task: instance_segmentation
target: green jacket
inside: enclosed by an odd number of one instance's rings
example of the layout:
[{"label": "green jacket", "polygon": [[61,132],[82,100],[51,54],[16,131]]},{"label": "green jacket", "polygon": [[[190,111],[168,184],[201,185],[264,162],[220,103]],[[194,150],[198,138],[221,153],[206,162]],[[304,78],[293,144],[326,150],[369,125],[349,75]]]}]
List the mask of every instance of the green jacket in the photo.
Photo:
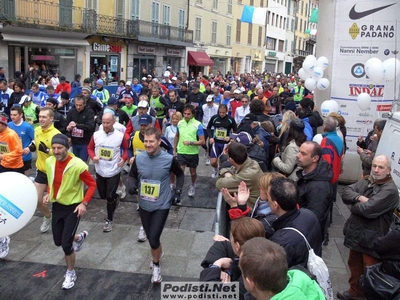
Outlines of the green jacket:
[{"label": "green jacket", "polygon": [[[51,202],[57,202],[64,205],[70,205],[80,203],[84,198],[84,186],[83,181],[80,180],[80,175],[86,170],[88,170],[88,166],[80,159],[74,156],[68,163],[64,171],[61,184],[57,194],[57,198],[54,198],[54,190],[53,186],[55,169],[56,165],[56,159],[54,156],[50,156],[50,157],[46,159],[46,172],[48,180],[48,183],[50,190],[49,198]],[[69,153],[70,156],[74,154]]]},{"label": "green jacket", "polygon": [[272,297],[271,300],[325,300],[325,297],[321,289],[316,281],[311,279],[308,275],[303,272],[299,270],[288,270],[288,283],[285,289],[281,292]]}]

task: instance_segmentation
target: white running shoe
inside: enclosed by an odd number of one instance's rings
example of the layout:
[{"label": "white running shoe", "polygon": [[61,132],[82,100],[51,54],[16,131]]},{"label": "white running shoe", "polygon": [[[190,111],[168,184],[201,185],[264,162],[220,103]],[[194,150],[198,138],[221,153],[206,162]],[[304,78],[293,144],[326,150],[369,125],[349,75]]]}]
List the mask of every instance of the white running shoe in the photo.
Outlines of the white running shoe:
[{"label": "white running shoe", "polygon": [[159,264],[158,266],[154,265],[153,270],[153,274],[151,280],[152,283],[161,283],[162,279],[161,272],[161,267]]},{"label": "white running shoe", "polygon": [[210,165],[210,159],[207,158],[206,163],[206,165]]},{"label": "white running shoe", "polygon": [[138,242],[145,242],[147,239],[147,237],[144,229],[142,225],[139,230],[138,238]]},{"label": "white running shoe", "polygon": [[65,277],[64,281],[62,285],[62,289],[64,290],[71,289],[74,285],[77,278],[75,271],[67,271],[64,277]]},{"label": "white running shoe", "polygon": [[139,211],[140,206],[138,202],[137,204],[136,209],[136,211]]},{"label": "white running shoe", "polygon": [[51,217],[49,218],[43,217],[43,221],[40,227],[41,234],[42,233],[43,233],[47,232],[50,228],[51,224],[51,219],[52,221]]},{"label": "white running shoe", "polygon": [[120,199],[124,199],[126,196],[126,187],[123,183],[122,186],[120,188],[121,193],[120,195]]},{"label": "white running shoe", "polygon": [[[153,269],[154,265],[154,263],[152,259],[149,265],[149,268],[152,269]],[[161,260],[161,259],[164,255],[164,251],[163,250],[159,259],[160,262]]]},{"label": "white running shoe", "polygon": [[170,184],[170,188],[172,192],[175,188],[175,184],[171,183]]},{"label": "white running shoe", "polygon": [[85,240],[88,236],[88,231],[81,231],[83,232],[79,233],[79,237],[77,241],[75,242],[74,247],[74,251],[78,252],[79,251],[82,249],[83,244]]},{"label": "white running shoe", "polygon": [[4,258],[8,255],[9,251],[9,246],[10,240],[9,236],[6,236],[0,239],[0,258]]},{"label": "white running shoe", "polygon": [[190,197],[194,197],[195,193],[195,189],[194,184],[191,184],[189,188],[188,195]]},{"label": "white running shoe", "polygon": [[218,176],[218,169],[216,168],[215,167],[211,175],[212,178],[217,178]]},{"label": "white running shoe", "polygon": [[109,232],[113,230],[113,221],[106,220],[105,224],[103,228],[103,232]]}]

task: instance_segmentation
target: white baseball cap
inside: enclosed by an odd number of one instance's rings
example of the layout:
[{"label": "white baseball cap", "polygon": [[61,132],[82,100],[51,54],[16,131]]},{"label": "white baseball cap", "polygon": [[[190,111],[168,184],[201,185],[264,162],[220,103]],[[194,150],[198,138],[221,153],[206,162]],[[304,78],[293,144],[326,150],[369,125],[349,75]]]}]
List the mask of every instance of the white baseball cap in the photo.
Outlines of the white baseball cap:
[{"label": "white baseball cap", "polygon": [[206,102],[210,102],[214,100],[214,96],[212,95],[208,95],[206,99]]},{"label": "white baseball cap", "polygon": [[128,86],[132,86],[132,82],[131,81],[127,81],[125,85]]},{"label": "white baseball cap", "polygon": [[149,107],[149,103],[147,101],[143,100],[138,103],[138,108],[147,108]]}]

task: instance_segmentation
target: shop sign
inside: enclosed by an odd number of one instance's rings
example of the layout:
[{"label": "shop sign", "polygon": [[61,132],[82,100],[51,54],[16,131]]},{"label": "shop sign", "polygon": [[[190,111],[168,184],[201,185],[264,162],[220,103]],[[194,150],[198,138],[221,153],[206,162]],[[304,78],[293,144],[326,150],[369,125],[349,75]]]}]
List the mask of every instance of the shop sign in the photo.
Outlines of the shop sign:
[{"label": "shop sign", "polygon": [[181,50],[179,49],[175,49],[167,48],[166,51],[166,55],[173,56],[181,56]]},{"label": "shop sign", "polygon": [[101,44],[94,42],[92,46],[93,51],[102,52],[109,52],[120,53],[122,50],[122,46],[117,45],[113,44]]},{"label": "shop sign", "polygon": [[278,54],[277,53],[273,51],[269,51],[268,54],[268,56],[273,57],[274,57]]},{"label": "shop sign", "polygon": [[156,52],[156,51],[155,47],[138,46],[138,51],[137,51],[138,53],[149,54],[155,54]]}]

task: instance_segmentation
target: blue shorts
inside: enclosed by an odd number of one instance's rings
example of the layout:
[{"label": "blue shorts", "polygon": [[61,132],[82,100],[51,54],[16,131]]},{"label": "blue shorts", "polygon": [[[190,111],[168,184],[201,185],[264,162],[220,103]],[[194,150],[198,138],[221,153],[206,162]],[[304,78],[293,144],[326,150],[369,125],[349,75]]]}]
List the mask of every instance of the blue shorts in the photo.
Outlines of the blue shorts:
[{"label": "blue shorts", "polygon": [[210,153],[210,158],[218,158],[223,152],[227,144],[223,143],[214,142],[211,146]]}]

